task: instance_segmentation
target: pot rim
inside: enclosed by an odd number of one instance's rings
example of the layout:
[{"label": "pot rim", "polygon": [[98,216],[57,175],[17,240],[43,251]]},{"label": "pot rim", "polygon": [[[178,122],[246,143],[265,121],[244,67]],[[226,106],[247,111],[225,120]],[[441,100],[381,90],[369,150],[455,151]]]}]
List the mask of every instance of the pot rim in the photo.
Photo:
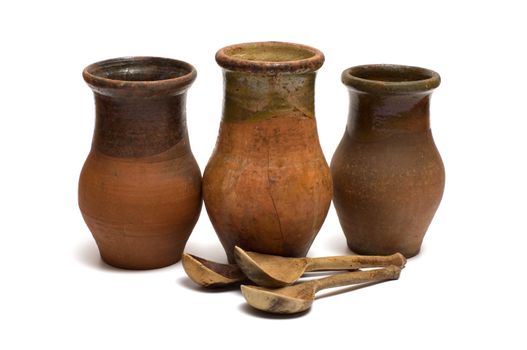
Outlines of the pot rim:
[{"label": "pot rim", "polygon": [[[224,47],[217,51],[215,58],[218,64],[223,68],[227,70],[266,74],[291,73],[304,73],[317,71],[323,64],[325,59],[323,53],[318,49],[308,46],[294,43],[274,41],[266,41],[262,42],[252,42],[236,44]],[[271,58],[273,54],[277,56],[276,60]],[[281,53],[283,59],[279,58]]]},{"label": "pot rim", "polygon": [[347,86],[352,89],[363,92],[376,93],[399,94],[424,92],[432,90],[436,88],[440,85],[441,79],[439,74],[432,70],[415,66],[411,66],[394,64],[370,64],[368,65],[360,65],[351,67],[343,71],[342,76],[342,82]]},{"label": "pot rim", "polygon": [[[169,58],[150,56],[125,56],[96,62],[85,67],[82,73],[84,79],[89,86],[96,92],[106,95],[113,95],[121,91],[138,95],[144,95],[148,96],[160,94],[180,93],[186,91],[196,78],[197,72],[194,66],[186,62]],[[122,70],[131,77],[135,74],[139,73],[138,69],[149,67],[166,68],[170,77],[166,77],[148,79],[124,79],[115,75],[123,74]],[[125,71],[135,67],[136,71]]]}]

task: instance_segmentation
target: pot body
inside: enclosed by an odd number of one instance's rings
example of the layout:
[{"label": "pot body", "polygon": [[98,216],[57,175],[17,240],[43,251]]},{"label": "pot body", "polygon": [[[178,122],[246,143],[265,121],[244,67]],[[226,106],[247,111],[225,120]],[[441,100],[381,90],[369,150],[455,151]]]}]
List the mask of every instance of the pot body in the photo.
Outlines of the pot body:
[{"label": "pot body", "polygon": [[397,93],[382,91],[360,91],[351,87],[350,88],[350,110],[346,130],[331,162],[331,169],[334,185],[334,204],[349,247],[353,251],[361,254],[384,255],[400,252],[407,257],[415,256],[419,252],[424,236],[441,201],[445,180],[445,174],[442,160],[433,140],[429,120],[429,106],[431,91],[424,91]]},{"label": "pot body", "polygon": [[[110,265],[130,269],[147,269],[163,267],[177,262],[180,258],[186,242],[198,218],[201,208],[201,174],[190,148],[186,125],[185,107],[186,87],[165,89],[155,85],[156,93],[149,93],[150,86],[133,83],[129,86],[112,86],[112,89],[102,88],[85,74],[85,78],[95,91],[96,121],[92,147],[81,173],[79,183],[79,206],[85,221],[97,243],[102,259]],[[139,64],[137,74],[141,75],[141,69],[147,69]]]},{"label": "pot body", "polygon": [[319,143],[314,112],[314,94],[315,72],[291,73],[259,73],[224,69],[225,92],[223,114],[216,146],[204,172],[203,189],[205,206],[217,234],[226,251],[229,261],[233,263],[233,247],[237,245],[247,250],[276,255],[297,257],[306,255],[328,212],[332,193],[332,183],[329,169]]}]

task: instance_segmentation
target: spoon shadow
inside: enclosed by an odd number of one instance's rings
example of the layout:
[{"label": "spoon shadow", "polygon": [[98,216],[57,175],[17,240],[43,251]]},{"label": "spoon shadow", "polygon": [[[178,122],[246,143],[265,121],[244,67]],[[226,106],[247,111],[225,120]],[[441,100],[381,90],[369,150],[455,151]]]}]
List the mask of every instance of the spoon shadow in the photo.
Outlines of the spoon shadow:
[{"label": "spoon shadow", "polygon": [[194,291],[203,293],[208,294],[215,294],[219,293],[236,291],[240,291],[241,282],[236,284],[215,288],[205,288],[198,285],[191,280],[188,276],[184,276],[177,279],[177,283],[182,286],[186,288]]},{"label": "spoon shadow", "polygon": [[[305,272],[302,276],[303,279],[307,281],[308,280],[312,278],[319,277],[324,277],[342,273],[342,270],[322,270],[318,271],[311,271]],[[353,271],[355,270],[351,270],[349,271]]]},{"label": "spoon shadow", "polygon": [[328,291],[324,292],[320,292],[315,296],[315,300],[321,299],[345,293],[350,292],[371,286],[381,283],[391,281],[389,280],[382,280],[380,281],[376,281],[368,282],[356,285],[354,285],[342,288],[335,289]]},{"label": "spoon shadow", "polygon": [[257,318],[272,319],[292,319],[302,317],[310,312],[311,308],[299,313],[291,314],[280,314],[270,313],[259,310],[252,307],[247,303],[243,303],[239,305],[238,309],[242,312],[246,314]]}]

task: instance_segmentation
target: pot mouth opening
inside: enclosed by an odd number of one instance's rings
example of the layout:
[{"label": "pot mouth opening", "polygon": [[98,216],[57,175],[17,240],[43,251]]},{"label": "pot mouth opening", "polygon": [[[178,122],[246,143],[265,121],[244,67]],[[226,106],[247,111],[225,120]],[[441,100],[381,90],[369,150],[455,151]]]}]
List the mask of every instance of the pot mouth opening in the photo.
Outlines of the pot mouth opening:
[{"label": "pot mouth opening", "polygon": [[227,70],[252,72],[257,73],[292,73],[313,72],[319,69],[322,65],[324,61],[324,56],[320,50],[305,45],[290,43],[269,41],[271,42],[259,42],[245,43],[228,46],[221,49],[216,53],[216,60],[219,65]]},{"label": "pot mouth opening", "polygon": [[83,76],[86,82],[94,89],[101,88],[112,88],[116,89],[131,88],[150,88],[154,89],[161,88],[182,88],[191,84],[194,80],[196,76],[196,71],[194,67],[186,62],[173,59],[158,57],[148,57],[141,56],[137,57],[123,57],[106,60],[94,63],[86,67],[83,72]]},{"label": "pot mouth opening", "polygon": [[440,82],[440,75],[434,71],[424,68],[412,66],[385,64],[376,64],[374,65],[364,65],[352,67],[345,70],[342,74],[342,82],[349,87],[359,91],[370,92],[401,93],[423,92],[431,90],[439,86]]}]

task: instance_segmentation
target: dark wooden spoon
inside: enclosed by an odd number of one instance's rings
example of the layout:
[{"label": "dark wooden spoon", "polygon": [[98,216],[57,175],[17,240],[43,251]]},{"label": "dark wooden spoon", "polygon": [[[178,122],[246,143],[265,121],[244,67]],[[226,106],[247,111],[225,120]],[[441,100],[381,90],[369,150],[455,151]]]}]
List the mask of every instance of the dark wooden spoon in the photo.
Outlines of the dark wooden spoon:
[{"label": "dark wooden spoon", "polygon": [[224,264],[211,261],[189,254],[184,253],[182,259],[183,267],[190,279],[200,286],[208,288],[213,288],[224,287],[240,283],[246,280],[246,277],[236,264]]}]

